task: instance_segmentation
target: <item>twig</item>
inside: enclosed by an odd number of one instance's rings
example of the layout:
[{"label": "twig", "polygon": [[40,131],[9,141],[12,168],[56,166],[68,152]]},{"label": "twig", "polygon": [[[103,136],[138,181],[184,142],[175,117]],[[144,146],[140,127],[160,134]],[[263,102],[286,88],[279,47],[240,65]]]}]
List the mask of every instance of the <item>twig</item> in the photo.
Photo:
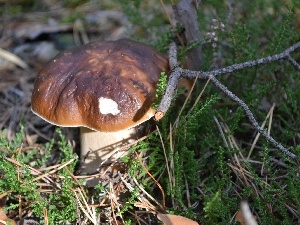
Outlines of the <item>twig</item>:
[{"label": "twig", "polygon": [[184,172],[183,176],[184,174],[184,179],[185,183],[186,191],[187,204],[190,209],[191,206],[190,194],[188,182],[186,176]]},{"label": "twig", "polygon": [[[260,136],[260,133],[258,133],[255,138],[250,149],[247,157],[246,160],[249,160],[250,157]],[[275,104],[273,104],[273,105],[269,111],[264,121],[261,126],[262,129],[264,129],[266,123],[269,118],[273,113],[275,106]],[[268,135],[270,135],[270,122],[269,124],[268,131]],[[271,117],[270,121],[272,119]]]},{"label": "twig", "polygon": [[[230,73],[247,68],[269,63],[275,61],[282,60],[286,60],[290,62],[296,69],[300,70],[300,64],[295,61],[289,54],[300,48],[300,42],[297,42],[297,43],[291,46],[282,52],[281,53],[270,56],[255,60],[244,62],[245,63],[236,64],[223,68],[216,70],[205,72],[201,72],[199,79],[207,79],[211,76],[218,76]],[[200,71],[195,71],[184,69],[182,69],[182,78],[184,78],[195,79],[195,78],[199,72]]]},{"label": "twig", "polygon": [[68,161],[64,163],[63,163],[57,168],[45,174],[43,174],[33,179],[32,181],[35,181],[41,179],[45,177],[47,177],[52,174],[56,172],[70,164],[75,160],[77,159],[77,155],[76,157],[74,157]]},{"label": "twig", "polygon": [[136,156],[136,157],[141,165],[145,171],[152,179],[159,188],[161,192],[162,196],[162,207],[160,204],[159,206],[163,208],[161,209],[165,211],[166,207],[165,202],[165,195],[164,191],[162,187],[153,176],[148,170],[143,163],[137,153],[138,152],[135,152]]},{"label": "twig", "polygon": [[176,45],[173,41],[170,45],[169,50],[169,64],[171,72],[168,82],[166,90],[158,107],[155,114],[155,120],[159,121],[165,114],[168,109],[170,106],[173,97],[177,87],[178,81],[181,77],[182,71],[178,64],[177,57],[177,50]]},{"label": "twig", "polygon": [[[187,0],[183,1],[179,1],[172,6],[177,23],[184,25],[184,31],[180,34],[182,38],[181,45],[191,46],[197,42],[203,41],[203,38],[199,29],[198,20],[198,16],[197,12],[199,5],[193,0]],[[187,58],[186,61],[187,68],[193,70],[197,70],[201,67],[202,63],[202,48],[200,44],[196,44],[193,48],[189,49],[186,53]]]},{"label": "twig", "polygon": [[162,209],[163,209],[163,206],[153,197],[142,187],[143,186],[139,184],[137,180],[133,177],[132,178],[132,179],[139,189],[150,199],[154,202]]},{"label": "twig", "polygon": [[286,59],[296,68],[294,69],[300,70],[300,65],[289,55],[287,55]]},{"label": "twig", "polygon": [[[158,130],[158,135],[159,135],[163,150],[164,156],[165,158],[167,171],[170,185],[171,193],[173,193],[173,189],[172,176],[173,173],[171,174],[172,171],[170,170],[169,165],[169,157],[167,155],[165,146],[163,140],[161,133],[158,126],[156,126],[157,132]],[[173,198],[172,199],[173,201]]]},{"label": "twig", "polygon": [[228,144],[226,139],[225,136],[225,135],[221,126],[217,118],[215,116],[213,117],[216,123],[219,130],[224,143],[227,149],[228,147],[229,149],[229,144]]},{"label": "twig", "polygon": [[278,142],[270,136],[260,127],[246,103],[245,103],[218,81],[216,77],[217,76],[234,72],[243,69],[280,60],[286,60],[292,64],[296,69],[300,70],[300,64],[295,61],[289,54],[300,48],[300,41],[285,50],[281,53],[259,59],[237,64],[220,69],[212,71],[206,72],[194,71],[181,68],[178,63],[177,58],[177,49],[176,45],[173,41],[169,46],[169,62],[171,74],[170,75],[165,93],[163,96],[161,101],[154,116],[157,121],[161,119],[169,108],[177,87],[178,80],[182,78],[195,79],[196,77],[200,79],[211,79],[215,86],[216,86],[229,97],[240,105],[244,109],[245,113],[257,131],[269,141],[274,146],[279,149],[287,155],[292,158],[296,158],[296,155],[290,152]]},{"label": "twig", "polygon": [[222,84],[213,76],[210,76],[211,81],[223,92],[229,97],[233,100],[237,102],[244,110],[246,115],[252,124],[260,134],[266,138],[267,140],[273,144],[273,146],[279,149],[287,155],[291,157],[292,158],[296,158],[296,155],[290,152],[278,142],[273,138],[266,133],[259,125],[257,121],[255,119],[251,111],[247,105],[246,103],[245,103],[229,90]]},{"label": "twig", "polygon": [[[85,215],[94,225],[98,224],[97,221],[97,216],[94,208],[89,206],[80,189],[79,188],[76,190],[72,190],[74,194],[77,201],[77,203],[82,211]],[[76,192],[76,191],[79,192],[79,197]]]}]

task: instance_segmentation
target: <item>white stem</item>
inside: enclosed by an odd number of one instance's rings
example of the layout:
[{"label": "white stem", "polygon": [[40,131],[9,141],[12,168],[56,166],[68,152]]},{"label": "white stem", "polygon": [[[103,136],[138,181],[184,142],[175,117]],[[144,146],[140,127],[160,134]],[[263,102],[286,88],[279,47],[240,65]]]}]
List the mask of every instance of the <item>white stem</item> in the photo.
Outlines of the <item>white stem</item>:
[{"label": "white stem", "polygon": [[137,131],[136,133],[137,128],[131,128],[127,130],[124,130],[116,132],[104,132],[94,131],[84,127],[80,127],[81,147],[81,159],[85,159],[82,168],[82,174],[89,174],[97,172],[97,170],[102,163],[110,163],[123,156],[126,155],[127,151],[118,151],[121,147],[126,145],[132,142],[138,138]]}]

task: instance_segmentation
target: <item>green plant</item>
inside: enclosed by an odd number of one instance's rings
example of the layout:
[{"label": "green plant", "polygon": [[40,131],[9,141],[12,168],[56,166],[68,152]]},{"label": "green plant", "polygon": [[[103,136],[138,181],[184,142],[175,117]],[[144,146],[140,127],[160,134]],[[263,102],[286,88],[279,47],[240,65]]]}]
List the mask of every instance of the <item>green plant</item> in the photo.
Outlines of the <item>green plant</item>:
[{"label": "green plant", "polygon": [[[11,203],[6,209],[13,209],[21,207],[19,203],[20,199],[28,205],[36,217],[44,218],[46,211],[49,224],[56,224],[59,222],[72,222],[77,218],[76,209],[76,203],[73,192],[73,188],[78,185],[69,174],[74,172],[77,156],[72,153],[70,146],[62,134],[60,130],[56,130],[60,139],[57,143],[60,154],[58,164],[62,169],[52,168],[40,172],[28,164],[37,161],[36,165],[39,166],[45,163],[51,155],[47,153],[38,158],[37,149],[27,152],[22,151],[22,146],[24,135],[24,127],[22,124],[20,130],[12,141],[3,138],[4,130],[1,135],[0,142],[1,149],[0,152],[0,192],[2,196],[8,196]],[[55,142],[53,140],[41,149],[38,151],[51,151]],[[42,182],[46,182],[44,186]]]},{"label": "green plant", "polygon": [[[295,188],[300,179],[294,172],[299,166],[299,162],[288,159],[262,138],[255,142],[256,133],[251,126],[242,109],[236,103],[220,94],[216,99],[215,93],[220,91],[213,86],[209,86],[204,93],[203,102],[193,109],[191,100],[181,114],[179,122],[174,124],[182,105],[179,101],[173,104],[166,116],[158,125],[160,134],[151,134],[150,138],[135,148],[141,151],[151,151],[147,159],[147,168],[155,177],[159,177],[159,181],[166,191],[167,201],[170,212],[175,212],[200,220],[202,224],[234,224],[233,216],[239,209],[239,203],[243,200],[248,200],[250,205],[259,218],[259,223],[266,224],[270,223],[277,224],[281,221],[285,224],[294,224],[298,217],[299,203],[299,192]],[[216,13],[215,18],[222,22],[226,21],[225,32],[219,32],[218,37],[220,41],[215,48],[208,42],[203,44],[204,61],[203,70],[206,71],[221,65],[215,63],[223,60],[224,66],[278,53],[296,41],[299,36],[292,27],[296,19],[293,7],[282,5],[282,2],[271,1],[267,3],[258,0],[256,6],[243,1],[239,12],[232,8],[232,17],[228,18],[224,10],[224,5],[219,1],[208,1],[199,8],[200,25],[203,33],[210,30],[212,16],[205,13],[210,10]],[[231,91],[246,102],[260,123],[264,120],[271,105],[275,102],[275,110],[266,121],[273,136],[285,146],[291,146],[291,150],[297,155],[298,150],[294,143],[300,142],[296,136],[298,132],[299,105],[298,101],[300,92],[296,80],[299,72],[290,65],[277,61],[270,64],[247,69],[219,78]],[[198,207],[188,209],[188,201],[198,203]],[[145,175],[151,192],[151,181],[144,172],[140,179]],[[221,129],[217,130],[216,120],[220,121]],[[192,100],[196,98],[199,91],[195,91]],[[178,54],[184,56],[185,47]],[[254,149],[251,155],[249,152],[252,144]],[[187,186],[189,191],[187,197]]]},{"label": "green plant", "polygon": [[[198,98],[205,82],[201,80],[197,84],[184,108],[185,97],[178,93],[165,117],[155,124],[157,129],[129,150],[130,154],[121,160],[127,172],[118,176],[124,179],[114,186],[104,187],[100,184],[92,190],[83,189],[84,180],[74,176],[75,166],[77,159],[66,139],[59,130],[55,133],[59,137],[44,144],[42,148],[31,147],[23,152],[24,134],[24,126],[20,125],[20,130],[10,142],[3,131],[0,135],[0,196],[9,196],[6,209],[15,211],[24,206],[41,219],[47,214],[47,221],[51,224],[71,222],[82,222],[81,218],[86,216],[78,201],[89,204],[83,208],[96,209],[96,215],[105,219],[118,217],[126,224],[135,223],[139,218],[136,211],[168,212],[185,216],[196,220],[203,224],[240,224],[234,220],[236,214],[240,209],[240,202],[246,199],[259,224],[296,224],[299,219],[300,195],[299,158],[290,159],[276,149],[256,132],[240,106],[209,82],[202,95]],[[202,71],[208,71],[278,53],[299,39],[299,33],[295,32],[298,24],[296,9],[300,7],[298,0],[284,1],[241,1],[233,6],[224,1],[210,0],[202,2],[198,10],[199,26],[204,38],[193,43],[202,45],[203,57]],[[266,123],[264,129],[296,155],[300,156],[299,137],[300,112],[299,107],[300,90],[298,83],[300,72],[284,61],[275,61],[268,64],[253,67],[217,77],[223,84],[247,104],[260,124]],[[149,43],[165,53],[169,42],[176,37],[175,32],[185,30],[181,27],[171,32],[167,18],[163,11],[159,1],[116,1],[126,14],[135,39]],[[157,99],[160,99],[165,89],[167,76],[162,75],[158,85]],[[216,21],[225,24],[224,31],[220,29],[213,29],[218,40],[212,43],[212,38],[205,33],[212,33],[212,27],[216,26]],[[187,51],[195,46],[180,46],[178,54],[183,66]],[[77,11],[65,16],[65,20],[72,21],[79,16],[84,21],[84,13]],[[114,187],[127,197],[121,199],[114,198]],[[66,1],[65,5],[72,7],[78,6],[78,1]],[[56,163],[49,165],[49,158],[56,155]],[[298,60],[300,55],[295,51],[292,57]],[[85,197],[76,197],[81,192]],[[17,7],[11,11],[22,11]]]}]

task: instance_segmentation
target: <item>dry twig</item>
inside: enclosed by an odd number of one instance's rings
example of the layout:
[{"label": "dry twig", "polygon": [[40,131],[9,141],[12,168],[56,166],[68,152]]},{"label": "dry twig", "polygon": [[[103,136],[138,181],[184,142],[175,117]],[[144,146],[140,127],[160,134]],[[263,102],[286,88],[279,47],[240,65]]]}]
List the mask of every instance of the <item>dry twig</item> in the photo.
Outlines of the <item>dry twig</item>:
[{"label": "dry twig", "polygon": [[169,63],[171,74],[170,74],[166,90],[160,103],[155,114],[155,119],[159,120],[163,117],[170,106],[176,90],[179,79],[183,78],[194,79],[210,79],[213,84],[234,101],[238,103],[244,110],[246,115],[250,121],[257,131],[275,147],[283,152],[290,157],[294,159],[296,158],[296,155],[287,150],[283,145],[267,134],[264,129],[260,127],[253,114],[246,103],[239,98],[220,82],[218,81],[216,77],[221,75],[230,73],[247,68],[280,60],[286,60],[292,64],[297,70],[300,70],[300,64],[295,61],[290,55],[293,51],[300,49],[300,41],[288,48],[282,52],[278,54],[255,60],[249,61],[243,63],[237,64],[220,69],[206,72],[195,71],[184,69],[180,67],[177,58],[177,48],[176,43],[172,42],[169,47]]}]

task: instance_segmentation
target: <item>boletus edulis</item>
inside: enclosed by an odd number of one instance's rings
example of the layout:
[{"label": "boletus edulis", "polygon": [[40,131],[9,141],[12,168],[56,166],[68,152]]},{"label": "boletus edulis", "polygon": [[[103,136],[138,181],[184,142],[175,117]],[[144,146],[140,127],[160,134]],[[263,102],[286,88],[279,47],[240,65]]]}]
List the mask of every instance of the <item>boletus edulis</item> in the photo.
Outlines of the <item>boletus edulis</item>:
[{"label": "boletus edulis", "polygon": [[[81,127],[81,157],[88,156],[82,169],[83,173],[91,173],[96,172],[99,165],[110,157],[116,149],[137,139],[140,135],[136,131],[136,126],[151,118],[154,114],[154,109],[151,107],[155,99],[156,88],[161,72],[168,72],[168,59],[162,54],[148,45],[129,40],[123,39],[116,41],[97,41],[78,47],[61,52],[42,69],[36,78],[32,95],[31,107],[34,113],[50,123],[64,127]],[[114,154],[114,158],[119,156]]]}]

